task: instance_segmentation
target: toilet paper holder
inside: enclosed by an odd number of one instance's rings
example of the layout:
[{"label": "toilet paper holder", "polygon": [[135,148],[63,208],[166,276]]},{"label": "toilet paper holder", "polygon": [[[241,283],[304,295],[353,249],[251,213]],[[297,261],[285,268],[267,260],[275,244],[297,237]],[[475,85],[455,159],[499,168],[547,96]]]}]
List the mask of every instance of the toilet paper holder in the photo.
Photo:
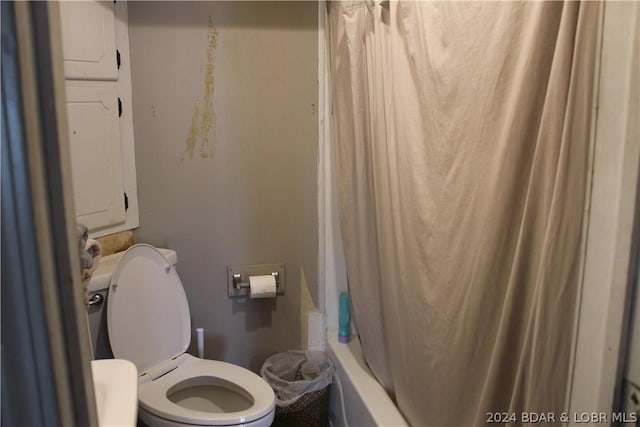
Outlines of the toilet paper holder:
[{"label": "toilet paper holder", "polygon": [[283,295],[285,282],[285,263],[280,263],[276,264],[239,265],[228,266],[228,275],[227,279],[228,287],[228,297],[249,297],[250,293],[249,288],[249,276],[270,275],[274,276],[276,284],[276,295]]},{"label": "toilet paper holder", "polygon": [[[240,273],[237,273],[233,274],[233,285],[236,290],[242,289],[245,288],[250,288],[250,283],[244,282],[242,282],[242,277]],[[276,285],[276,289],[277,289],[279,282],[279,273],[277,272],[271,272],[271,275],[274,276]]]}]

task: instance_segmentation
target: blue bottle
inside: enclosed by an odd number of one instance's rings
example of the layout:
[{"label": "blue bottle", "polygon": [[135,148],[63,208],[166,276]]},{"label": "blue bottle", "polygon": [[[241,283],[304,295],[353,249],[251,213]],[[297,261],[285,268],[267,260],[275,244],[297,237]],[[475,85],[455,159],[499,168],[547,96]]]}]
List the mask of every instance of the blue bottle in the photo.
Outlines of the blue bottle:
[{"label": "blue bottle", "polygon": [[350,300],[349,296],[347,292],[343,292],[340,294],[339,305],[339,334],[338,338],[340,343],[348,343],[350,340],[350,333],[351,335],[350,326],[351,321],[350,308]]}]

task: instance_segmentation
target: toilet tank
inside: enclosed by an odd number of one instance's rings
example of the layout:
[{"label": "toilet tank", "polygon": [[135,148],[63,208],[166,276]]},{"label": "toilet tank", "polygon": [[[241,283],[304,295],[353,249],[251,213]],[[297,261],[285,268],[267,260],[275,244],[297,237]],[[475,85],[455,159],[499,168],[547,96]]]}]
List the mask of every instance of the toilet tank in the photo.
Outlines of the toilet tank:
[{"label": "toilet tank", "polygon": [[[102,258],[88,285],[88,293],[90,304],[88,311],[89,325],[92,351],[95,359],[108,359],[113,357],[109,343],[107,328],[107,312],[106,308],[109,286],[113,272],[121,257],[125,251],[102,257]],[[156,248],[175,266],[177,263],[177,255],[174,250],[162,248]]]}]

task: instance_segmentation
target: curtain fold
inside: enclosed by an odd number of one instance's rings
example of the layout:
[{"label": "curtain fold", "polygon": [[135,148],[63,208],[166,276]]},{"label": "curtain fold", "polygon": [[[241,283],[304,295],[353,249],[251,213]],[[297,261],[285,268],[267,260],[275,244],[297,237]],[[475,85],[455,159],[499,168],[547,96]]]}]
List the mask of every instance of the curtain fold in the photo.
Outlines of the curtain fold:
[{"label": "curtain fold", "polygon": [[329,18],[331,71],[335,130],[335,161],[341,225],[354,316],[368,365],[412,425],[477,425],[487,422],[487,412],[552,412],[559,417],[564,408],[569,371],[580,262],[581,235],[585,208],[588,157],[599,5],[591,2],[395,2],[385,3],[345,1],[330,3]]}]

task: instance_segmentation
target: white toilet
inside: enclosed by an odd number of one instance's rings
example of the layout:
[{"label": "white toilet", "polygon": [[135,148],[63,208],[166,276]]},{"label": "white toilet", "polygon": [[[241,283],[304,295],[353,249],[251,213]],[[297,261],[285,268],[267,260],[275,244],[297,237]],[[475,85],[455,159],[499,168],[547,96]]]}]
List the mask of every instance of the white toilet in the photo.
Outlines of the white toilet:
[{"label": "white toilet", "polygon": [[262,378],[246,369],[229,363],[200,359],[186,353],[191,337],[190,314],[187,299],[174,265],[153,246],[138,244],[128,249],[119,260],[112,274],[109,287],[107,324],[111,349],[115,357],[132,361],[137,367],[139,375],[139,418],[150,426],[244,426],[259,427],[272,425],[275,409],[275,397],[271,388]]}]

